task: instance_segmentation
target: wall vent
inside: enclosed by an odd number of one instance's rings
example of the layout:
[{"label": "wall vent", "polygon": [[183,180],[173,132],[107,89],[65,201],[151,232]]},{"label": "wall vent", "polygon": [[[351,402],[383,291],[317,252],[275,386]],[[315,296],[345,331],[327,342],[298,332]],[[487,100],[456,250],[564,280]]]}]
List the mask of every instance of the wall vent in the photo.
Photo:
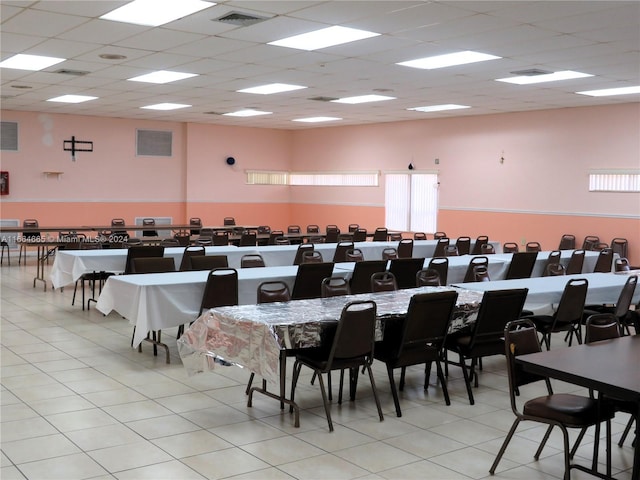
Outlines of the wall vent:
[{"label": "wall vent", "polygon": [[89,71],[85,71],[66,69],[60,69],[55,71],[54,72],[54,73],[67,75],[78,76],[82,76],[86,75],[90,73]]},{"label": "wall vent", "polygon": [[141,156],[149,156],[172,157],[172,131],[165,131],[145,130],[137,129],[137,136],[136,155]]},{"label": "wall vent", "polygon": [[314,101],[326,102],[330,102],[338,99],[335,97],[318,96],[316,97],[312,97],[308,99]]},{"label": "wall vent", "polygon": [[14,122],[2,121],[0,124],[0,150],[14,151],[18,151],[18,123]]},{"label": "wall vent", "polygon": [[509,72],[512,74],[520,76],[533,76],[544,75],[552,73],[552,72],[534,68],[532,69],[527,69],[516,71]]},{"label": "wall vent", "polygon": [[256,24],[268,19],[267,17],[262,17],[243,13],[234,11],[213,20],[225,23],[244,27]]}]

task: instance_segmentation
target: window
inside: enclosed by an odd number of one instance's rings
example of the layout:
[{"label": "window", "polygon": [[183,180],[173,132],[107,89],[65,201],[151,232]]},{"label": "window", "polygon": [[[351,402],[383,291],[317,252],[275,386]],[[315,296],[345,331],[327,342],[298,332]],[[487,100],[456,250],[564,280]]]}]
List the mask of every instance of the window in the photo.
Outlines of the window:
[{"label": "window", "polygon": [[640,192],[640,171],[636,170],[596,170],[589,173],[589,191],[600,192]]},{"label": "window", "polygon": [[280,185],[303,186],[378,186],[379,182],[379,172],[324,172],[320,173],[308,172],[263,171],[247,170],[247,184],[262,185]]},{"label": "window", "polygon": [[247,177],[246,183],[253,185],[288,185],[288,172],[282,171],[259,171],[250,170],[246,171]]},{"label": "window", "polygon": [[390,229],[404,231],[436,232],[438,201],[438,178],[437,173],[419,173],[392,173],[386,174],[385,191],[385,225]]}]

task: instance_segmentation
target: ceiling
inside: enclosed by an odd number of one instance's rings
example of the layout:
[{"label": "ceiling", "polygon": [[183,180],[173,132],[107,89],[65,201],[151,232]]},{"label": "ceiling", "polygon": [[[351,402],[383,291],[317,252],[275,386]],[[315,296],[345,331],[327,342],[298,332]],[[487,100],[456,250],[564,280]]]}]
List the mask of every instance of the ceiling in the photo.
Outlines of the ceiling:
[{"label": "ceiling", "polygon": [[[127,1],[1,1],[0,61],[20,53],[62,57],[68,60],[38,72],[0,68],[2,109],[290,129],[359,124],[634,102],[640,101],[639,94],[604,97],[579,96],[576,91],[640,85],[640,1],[264,1],[224,0],[205,10],[155,28],[98,19]],[[266,43],[332,25],[340,25],[381,33],[376,37],[309,52]],[[504,57],[500,59],[433,70],[422,70],[396,65],[404,60],[470,50]],[[523,86],[494,81],[516,71],[533,68],[548,71],[573,70],[594,75],[593,77]],[[163,85],[133,82],[126,80],[158,69],[194,73],[199,76]],[[240,93],[236,90],[269,83],[287,83],[308,86],[300,90],[270,95]],[[313,100],[317,97],[338,98],[372,93],[393,96],[395,100],[355,105]],[[231,12],[267,17],[265,21],[249,26],[231,25],[215,20]],[[407,111],[411,107],[449,103],[467,105],[472,108],[436,113]],[[64,94],[94,95],[99,99],[79,104],[65,104],[45,101]],[[139,107],[162,102],[183,103],[192,107],[167,112],[148,110]],[[241,118],[220,115],[248,107],[274,113],[257,117]],[[341,121],[319,124],[292,123],[292,119],[312,116],[341,117]],[[110,60],[99,57],[103,54],[125,55],[126,59]],[[59,69],[87,72],[83,75],[56,73]]]}]

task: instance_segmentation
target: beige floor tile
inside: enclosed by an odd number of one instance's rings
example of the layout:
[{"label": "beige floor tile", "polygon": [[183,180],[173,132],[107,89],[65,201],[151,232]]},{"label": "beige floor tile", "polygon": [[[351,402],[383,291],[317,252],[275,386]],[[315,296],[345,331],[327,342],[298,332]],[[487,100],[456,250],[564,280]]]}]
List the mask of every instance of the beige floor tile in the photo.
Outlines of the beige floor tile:
[{"label": "beige floor tile", "polygon": [[[496,456],[471,447],[458,450],[428,459],[433,463],[476,479],[487,477],[490,468]],[[515,468],[517,464],[507,459],[502,459],[496,471],[500,472],[509,469]]]},{"label": "beige floor tile", "polygon": [[155,401],[175,413],[183,413],[189,411],[198,410],[220,406],[221,403],[202,393],[196,392],[190,393],[159,398]]},{"label": "beige floor tile", "polygon": [[464,419],[455,422],[430,428],[431,432],[437,433],[443,436],[457,441],[467,445],[475,445],[479,443],[489,441],[498,438],[504,438],[506,432],[468,419]]},{"label": "beige floor tile", "polygon": [[324,453],[322,450],[292,436],[286,436],[254,443],[242,446],[242,449],[273,466],[277,466],[286,463],[320,455]]},{"label": "beige floor tile", "polygon": [[406,480],[420,480],[427,479],[450,480],[469,480],[468,476],[441,466],[425,460],[422,460],[378,473],[382,477],[391,480],[401,479]]},{"label": "beige floor tile", "polygon": [[25,480],[26,478],[20,471],[17,467],[13,466],[3,466],[0,470],[0,477],[4,480]]},{"label": "beige floor tile", "polygon": [[250,420],[246,421],[212,428],[209,431],[233,444],[239,446],[285,436],[286,433],[259,420]]},{"label": "beige floor tile", "polygon": [[79,448],[61,434],[52,435],[39,437],[2,443],[2,450],[14,464],[19,464],[61,456],[74,454],[80,452]]},{"label": "beige floor tile", "polygon": [[1,433],[0,437],[3,443],[13,441],[42,436],[58,433],[54,427],[42,417],[35,417],[16,421],[4,422],[0,425]]},{"label": "beige floor tile", "polygon": [[38,412],[29,406],[23,403],[16,403],[14,404],[4,405],[0,407],[0,421],[5,422],[10,422],[32,418],[39,416]]},{"label": "beige floor tile", "polygon": [[317,456],[299,460],[284,464],[279,466],[279,468],[290,475],[295,478],[304,478],[310,480],[322,480],[327,479],[344,480],[360,478],[370,472],[333,455],[327,454]]},{"label": "beige floor tile", "polygon": [[30,406],[41,415],[51,415],[55,414],[95,408],[95,406],[90,402],[79,396],[66,396],[31,402]]},{"label": "beige floor tile", "polygon": [[127,403],[131,403],[146,400],[146,398],[135,390],[128,388],[120,388],[116,389],[82,394],[84,398],[93,404],[99,407],[103,407]]},{"label": "beige floor tile", "polygon": [[201,480],[206,478],[196,472],[179,461],[174,460],[166,462],[116,473],[115,477],[120,480]]},{"label": "beige floor tile", "polygon": [[62,432],[68,432],[72,431],[98,427],[118,423],[115,419],[99,409],[91,409],[48,415],[47,420]]},{"label": "beige floor tile", "polygon": [[64,456],[33,462],[23,464],[19,466],[20,469],[28,479],[66,480],[77,479],[90,479],[106,473],[105,469],[84,453]]},{"label": "beige floor tile", "polygon": [[374,442],[374,438],[367,436],[349,428],[339,428],[330,433],[327,429],[321,429],[304,432],[294,436],[297,438],[328,452],[333,452],[356,446]]},{"label": "beige floor tile", "polygon": [[202,428],[178,415],[172,414],[166,416],[162,416],[129,422],[126,423],[127,426],[142,436],[147,439],[153,439],[198,430]]},{"label": "beige floor tile", "polygon": [[177,459],[216,451],[229,448],[233,446],[232,444],[218,436],[206,430],[199,430],[191,432],[157,438],[151,442]]},{"label": "beige floor tile", "polygon": [[420,460],[420,458],[395,447],[382,443],[378,442],[376,443],[363,445],[342,450],[343,451],[334,452],[336,456],[348,461],[372,473],[376,473]]},{"label": "beige floor tile", "polygon": [[88,455],[105,468],[109,472],[113,473],[156,464],[173,460],[170,456],[154,445],[148,442],[140,442],[123,445],[99,449],[88,452]]},{"label": "beige floor tile", "polygon": [[104,411],[121,422],[130,422],[144,419],[164,416],[172,413],[171,411],[152,400],[145,400],[143,401],[103,407]]},{"label": "beige floor tile", "polygon": [[67,432],[66,436],[83,450],[89,451],[137,443],[144,441],[141,436],[129,428],[121,424],[110,425]]},{"label": "beige floor tile", "polygon": [[181,461],[208,479],[220,479],[242,474],[246,474],[267,468],[269,465],[250,454],[239,449],[228,449],[185,458]]}]

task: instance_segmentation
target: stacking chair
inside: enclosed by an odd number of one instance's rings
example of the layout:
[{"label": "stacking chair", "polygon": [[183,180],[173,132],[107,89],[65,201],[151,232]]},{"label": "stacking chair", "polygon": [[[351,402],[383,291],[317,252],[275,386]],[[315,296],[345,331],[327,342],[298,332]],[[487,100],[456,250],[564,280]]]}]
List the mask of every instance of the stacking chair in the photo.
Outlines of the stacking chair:
[{"label": "stacking chair", "polygon": [[324,298],[346,295],[350,295],[351,293],[349,282],[343,277],[335,276],[327,277],[322,280],[321,287],[321,297]]},{"label": "stacking chair", "polygon": [[414,235],[414,240],[427,240],[427,237],[426,233],[422,232],[415,232]]},{"label": "stacking chair", "polygon": [[433,269],[437,271],[440,279],[441,285],[447,285],[448,273],[448,259],[445,257],[433,257],[429,262],[427,266],[428,269]]},{"label": "stacking chair", "polygon": [[306,243],[304,244],[300,244],[297,249],[293,264],[298,265],[302,263],[303,255],[306,252],[313,251],[315,247],[313,243]]},{"label": "stacking chair", "polygon": [[628,242],[626,238],[614,238],[611,242],[611,247],[614,254],[617,253],[619,257],[626,258],[628,254]]},{"label": "stacking chair", "polygon": [[555,312],[553,315],[535,315],[527,317],[535,324],[537,329],[542,337],[540,343],[546,345],[547,350],[550,350],[551,338],[552,333],[564,331],[569,333],[569,346],[574,335],[576,336],[578,343],[582,343],[581,325],[588,286],[588,279],[579,278],[569,280],[564,289],[561,299]]},{"label": "stacking chair", "polygon": [[228,267],[228,259],[226,255],[206,255],[202,256],[199,255],[195,256],[190,256],[191,270],[199,271],[206,270],[210,270],[220,268],[224,268]]},{"label": "stacking chair", "polygon": [[598,256],[598,258],[594,267],[594,273],[598,272],[603,273],[609,273],[612,271],[613,259],[614,256],[612,248],[606,248],[601,250]]},{"label": "stacking chair", "polygon": [[506,280],[515,279],[530,278],[537,259],[538,251],[531,251],[527,252],[521,252],[513,253],[511,261],[505,278]]},{"label": "stacking chair", "polygon": [[241,264],[241,268],[249,268],[264,267],[266,266],[263,257],[259,254],[248,254],[242,256],[240,264]]},{"label": "stacking chair", "polygon": [[0,258],[0,265],[4,264],[3,263],[4,258],[5,250],[6,249],[8,261],[8,265],[10,266],[10,249],[9,244],[7,241],[3,240],[1,241],[0,242],[1,251]]},{"label": "stacking chair", "polygon": [[487,267],[483,265],[477,265],[473,267],[474,282],[483,282],[490,281],[490,278]]},{"label": "stacking chair", "polygon": [[379,227],[374,231],[373,240],[374,241],[387,241],[388,239],[388,229],[384,227]]},{"label": "stacking chair", "polygon": [[284,240],[284,232],[281,230],[272,230],[269,237],[268,241],[268,245],[274,245],[276,244],[276,240],[280,238]]},{"label": "stacking chair", "polygon": [[389,233],[388,236],[388,241],[401,241],[403,238],[401,233],[400,233],[394,232],[396,233]]},{"label": "stacking chair", "polygon": [[597,244],[601,242],[598,236],[586,236],[583,241],[583,243],[581,249],[584,250],[594,250]]},{"label": "stacking chair", "polygon": [[192,269],[191,257],[196,256],[205,256],[205,246],[189,246],[184,249],[181,261],[179,268],[180,271],[187,271]]},{"label": "stacking chair", "polygon": [[[432,362],[436,363],[437,377],[441,384],[446,405],[450,405],[450,401],[445,378],[440,361],[442,357],[445,340],[456,302],[458,293],[454,291],[441,292],[412,295],[406,316],[401,320],[384,322],[383,341],[377,343],[374,352],[374,357],[386,364],[389,381],[397,416],[402,417],[398,394],[398,390],[402,391],[405,383],[406,366],[425,364],[424,390],[428,389],[430,369]],[[393,371],[397,368],[401,369],[400,383],[396,389]]]},{"label": "stacking chair", "polygon": [[128,248],[127,252],[127,256],[125,266],[124,274],[128,274],[133,273],[133,259],[137,258],[146,257],[163,257],[164,253],[164,246],[151,246],[135,245]]},{"label": "stacking chair", "polygon": [[359,262],[364,261],[364,255],[362,251],[362,250],[355,248],[354,249],[350,249],[346,251],[345,256],[346,261],[349,262]]},{"label": "stacking chair", "polygon": [[[493,475],[509,443],[521,421],[533,421],[549,425],[547,430],[533,458],[538,459],[552,430],[556,425],[562,431],[565,469],[564,477],[568,480],[570,476],[570,459],[572,454],[569,444],[568,428],[578,428],[582,431],[578,437],[579,441],[588,427],[595,426],[594,465],[597,461],[600,422],[606,421],[607,433],[607,441],[610,437],[610,421],[613,415],[610,411],[600,411],[597,400],[586,396],[580,396],[572,394],[554,393],[548,378],[526,372],[516,364],[516,358],[521,355],[539,352],[540,348],[535,327],[529,320],[518,320],[508,324],[504,331],[504,352],[507,358],[507,367],[511,408],[516,417],[490,469]],[[523,386],[542,380],[546,383],[547,394],[524,402],[521,412],[518,406],[517,398]],[[575,451],[579,442],[576,442]]]},{"label": "stacking chair", "polygon": [[320,251],[310,250],[309,251],[305,251],[302,253],[302,257],[301,264],[310,263],[323,263],[324,261],[323,257]]},{"label": "stacking chair", "polygon": [[[293,369],[293,375],[291,391],[291,401],[294,401],[296,388],[302,366],[306,366],[314,371],[319,380],[325,411],[330,431],[334,431],[329,404],[322,374],[337,370],[347,369],[356,371],[361,367],[367,370],[378,412],[379,420],[383,421],[383,415],[371,367],[373,360],[375,337],[376,315],[376,304],[370,300],[365,302],[349,302],[343,309],[334,336],[330,350],[322,349],[314,349],[302,350],[296,357]],[[351,388],[356,387],[354,381]]]},{"label": "stacking chair", "polygon": [[297,234],[301,233],[301,227],[298,225],[289,225],[287,231],[287,233],[293,234]]},{"label": "stacking chair", "polygon": [[208,275],[201,303],[199,314],[200,315],[207,309],[226,306],[238,305],[238,274],[236,269],[230,268],[217,268],[210,271]]},{"label": "stacking chair", "polygon": [[456,245],[446,245],[444,249],[444,255],[445,257],[458,256],[460,255],[458,248]]},{"label": "stacking chair", "polygon": [[254,232],[246,232],[248,233],[243,233],[240,239],[239,245],[240,247],[247,246],[256,246],[257,244],[257,234]]},{"label": "stacking chair", "polygon": [[325,238],[325,243],[338,243],[339,241],[340,231],[338,227],[336,226],[327,226]]},{"label": "stacking chair", "polygon": [[576,239],[574,235],[568,234],[564,234],[561,238],[559,245],[558,250],[574,250],[576,247]]},{"label": "stacking chair", "polygon": [[543,271],[542,276],[549,276],[548,272],[547,272],[549,264],[560,264],[561,262],[561,251],[559,250],[555,250],[550,252],[545,263],[543,267]]},{"label": "stacking chair", "polygon": [[397,282],[398,288],[403,289],[416,287],[416,275],[423,267],[425,258],[399,258],[390,260],[389,272],[395,276]]},{"label": "stacking chair", "polygon": [[396,249],[392,247],[388,247],[383,249],[382,254],[382,259],[385,260],[397,259],[398,258],[398,254]]},{"label": "stacking chair", "polygon": [[290,245],[292,244],[290,240],[281,236],[275,239],[275,245]]},{"label": "stacking chair", "polygon": [[470,253],[471,245],[471,238],[467,236],[461,236],[463,237],[458,237],[458,238],[455,245],[457,248],[458,255],[466,255]]},{"label": "stacking chair", "polygon": [[472,257],[470,261],[463,280],[463,283],[472,282],[476,281],[475,280],[474,267],[481,265],[488,269],[488,257],[484,256],[478,256],[476,257]]},{"label": "stacking chair", "polygon": [[333,258],[333,262],[336,263],[344,262],[348,261],[346,257],[346,252],[355,248],[353,242],[350,241],[346,242],[339,242],[336,247]]},{"label": "stacking chair", "polygon": [[[157,237],[158,235],[158,231],[152,228],[148,229],[143,229],[142,234],[143,237]],[[155,219],[151,218],[144,218],[142,221],[142,226],[145,227],[155,227],[156,224]]]},{"label": "stacking chair", "polygon": [[[472,380],[476,388],[478,384],[478,375],[476,368],[480,358],[504,353],[504,344],[503,337],[505,325],[509,322],[520,318],[528,291],[528,289],[493,290],[485,292],[478,313],[477,319],[472,326],[470,334],[453,335],[448,338],[445,345],[447,349],[458,354],[459,362],[448,361],[448,364],[461,366],[470,404],[475,404],[471,385]],[[470,364],[466,364],[467,360],[470,360]]]},{"label": "stacking chair", "polygon": [[121,218],[113,218],[111,221],[111,228],[110,235],[115,235],[128,236],[128,232],[122,228],[126,225],[126,224],[125,220]]},{"label": "stacking chair", "polygon": [[589,305],[585,306],[584,319],[592,314],[603,313],[613,314],[616,318],[620,326],[620,335],[626,334],[630,336],[630,331],[629,327],[633,324],[632,315],[630,309],[632,301],[638,281],[638,275],[630,275],[627,279],[620,292],[618,299],[614,305]]},{"label": "stacking chair", "polygon": [[574,250],[567,265],[565,270],[567,275],[578,274],[582,273],[585,255],[585,250],[581,249],[579,250]]},{"label": "stacking chair", "polygon": [[236,225],[235,218],[233,217],[225,217],[223,220],[223,225],[226,226],[234,226]]},{"label": "stacking chair", "polygon": [[[22,238],[26,241],[36,241],[40,240],[41,233],[37,231],[31,231],[27,232],[22,232]],[[25,219],[23,222],[23,228],[37,228],[39,225],[38,220],[34,219]],[[26,243],[20,243],[19,256],[19,266],[21,263],[21,259],[24,252],[26,262]]]},{"label": "stacking chair", "polygon": [[426,268],[428,269],[423,269],[417,272],[416,277],[416,287],[427,286],[441,286],[440,276],[437,270]]},{"label": "stacking chair", "polygon": [[129,248],[133,246],[144,246],[142,241],[140,238],[134,237],[129,237],[123,243],[124,248]]},{"label": "stacking chair", "polygon": [[298,270],[294,282],[292,293],[292,299],[300,299],[321,298],[321,286],[323,278],[331,277],[333,271],[334,263],[330,262],[322,263],[304,263],[298,266]]},{"label": "stacking chair", "polygon": [[437,242],[434,250],[433,257],[444,257],[445,255],[445,248],[449,245],[450,241],[450,239],[446,237],[439,237],[441,238],[437,238]]},{"label": "stacking chair", "polygon": [[413,249],[414,241],[411,239],[404,239],[400,240],[397,248],[398,258],[411,258],[413,255]]},{"label": "stacking chair", "polygon": [[267,235],[271,233],[271,227],[267,225],[259,225],[257,229],[257,233],[261,235]]},{"label": "stacking chair", "polygon": [[387,260],[372,260],[366,261],[360,261],[356,263],[351,277],[350,284],[352,294],[371,293],[371,277],[374,273],[381,272],[385,272],[387,263]]},{"label": "stacking chair", "polygon": [[541,244],[538,242],[533,241],[527,243],[525,248],[527,253],[528,252],[538,252],[542,251]]},{"label": "stacking chair", "polygon": [[[488,243],[486,243],[481,245],[479,254],[481,255],[496,254],[495,249],[493,245]],[[471,254],[476,255],[475,250],[474,248],[474,253]]]},{"label": "stacking chair", "polygon": [[503,253],[515,253],[519,252],[519,248],[517,243],[513,242],[507,242],[503,244]]},{"label": "stacking chair", "polygon": [[382,272],[377,272],[372,274],[370,280],[371,288],[371,292],[375,293],[377,292],[394,291],[398,289],[397,283],[395,277],[392,272],[384,271]]},{"label": "stacking chair", "polygon": [[160,245],[164,246],[165,247],[178,247],[180,246],[180,242],[175,238],[165,238],[161,240]]},{"label": "stacking chair", "polygon": [[200,230],[202,226],[202,222],[201,218],[197,217],[193,217],[189,219],[189,224],[191,228],[189,233],[191,234],[189,235],[200,235]]},{"label": "stacking chair", "polygon": [[490,246],[493,250],[493,246],[489,244],[489,240],[488,236],[482,235],[477,237],[470,253],[473,255],[487,254],[482,250],[486,250],[485,246]]},{"label": "stacking chair", "polygon": [[616,272],[628,271],[632,269],[629,262],[627,258],[621,257],[620,258],[616,258],[614,261],[614,268]]},{"label": "stacking chair", "polygon": [[353,232],[352,239],[353,242],[362,242],[366,241],[367,237],[367,230],[364,228],[358,228]]},{"label": "stacking chair", "polygon": [[209,246],[214,246],[213,237],[209,237],[201,235],[195,242],[195,245],[204,247]]},{"label": "stacking chair", "polygon": [[359,227],[359,224],[353,223],[348,225],[348,231],[352,233],[356,231]]},{"label": "stacking chair", "polygon": [[558,263],[549,263],[545,266],[545,270],[543,276],[561,276],[566,274],[566,270],[564,266],[562,264]]},{"label": "stacking chair", "polygon": [[319,225],[313,224],[309,224],[311,225],[307,225],[306,230],[307,233],[320,233],[320,229]]},{"label": "stacking chair", "polygon": [[189,246],[191,242],[191,238],[189,232],[184,230],[181,230],[175,234],[173,238],[177,241],[178,246],[184,247]]},{"label": "stacking chair", "polygon": [[[85,283],[91,288],[92,294],[91,298],[86,301],[87,309],[90,309],[90,301],[96,301],[95,291],[96,283],[98,284],[98,293],[100,293],[104,284],[109,277],[115,274],[114,272],[100,271],[93,271],[82,274],[75,282],[71,306],[74,306],[79,282],[82,290],[82,310],[85,310]],[[83,242],[79,244],[81,250],[96,249],[101,249],[103,244],[96,242]]]},{"label": "stacking chair", "polygon": [[434,239],[437,240],[443,238],[447,238],[447,234],[446,233],[441,231],[438,231],[434,233]]},{"label": "stacking chair", "polygon": [[595,244],[592,249],[594,251],[601,251],[604,249],[610,248],[608,244],[605,242],[600,242],[596,244]]}]

